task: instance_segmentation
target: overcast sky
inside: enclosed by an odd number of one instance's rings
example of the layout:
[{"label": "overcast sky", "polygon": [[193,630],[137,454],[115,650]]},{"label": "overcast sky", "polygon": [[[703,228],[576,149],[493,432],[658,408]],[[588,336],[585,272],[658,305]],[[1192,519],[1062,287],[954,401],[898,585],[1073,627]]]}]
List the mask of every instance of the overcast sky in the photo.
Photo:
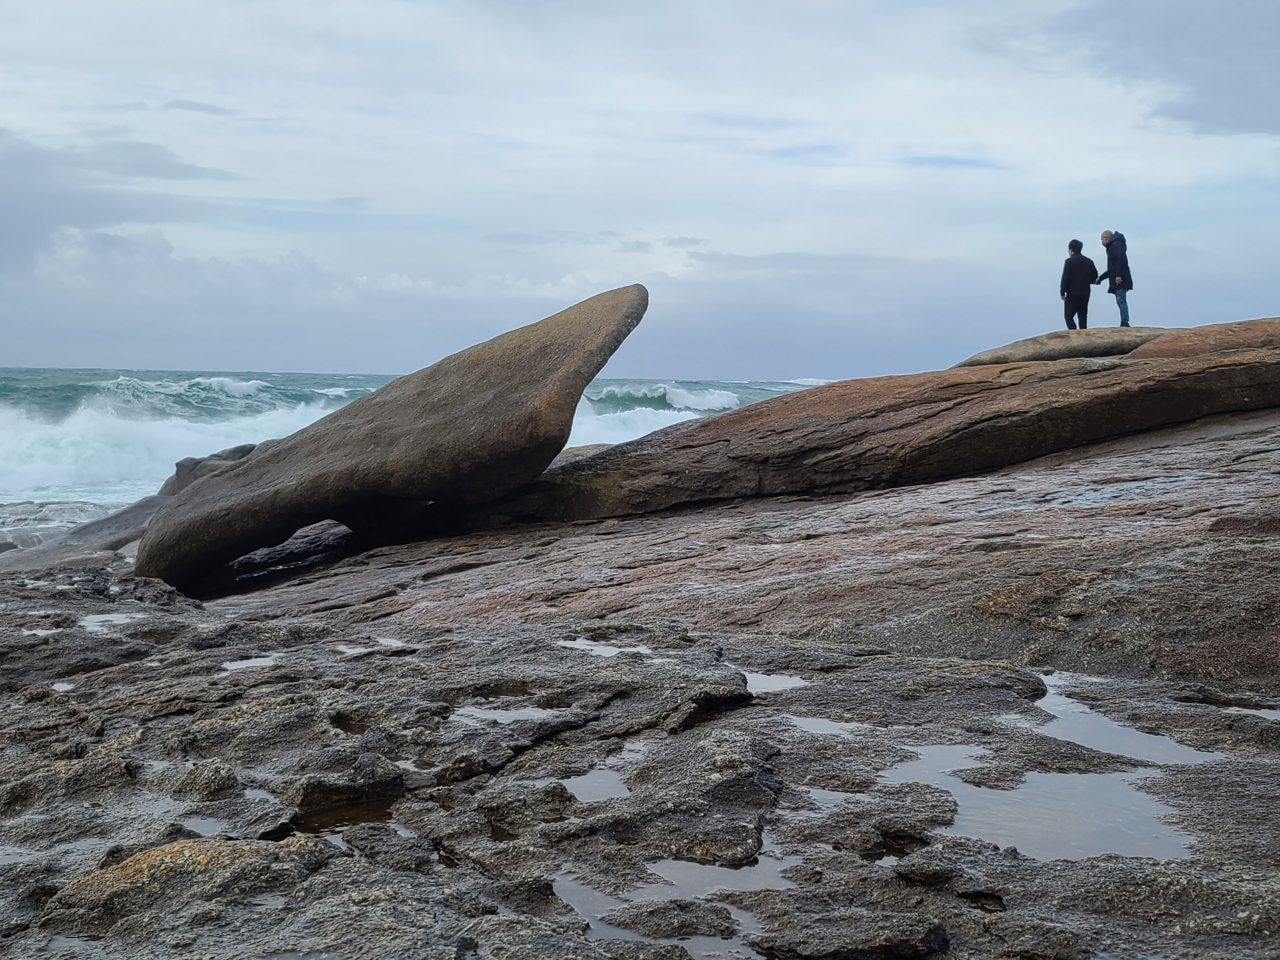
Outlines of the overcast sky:
[{"label": "overcast sky", "polygon": [[[650,1],[643,4],[499,0],[207,0],[200,2],[6,2],[0,41],[0,365],[403,373],[612,286],[639,281],[650,287],[650,313],[605,371],[612,376],[703,378],[841,378],[937,368],[999,343],[1063,327],[1057,284],[1068,239],[1101,262],[1100,230],[1124,231],[1137,287],[1129,299],[1134,323],[1172,326],[1280,315],[1280,5],[1273,0],[1067,2],[1063,0]],[[1094,293],[1093,325],[1116,323],[1113,299]]]}]

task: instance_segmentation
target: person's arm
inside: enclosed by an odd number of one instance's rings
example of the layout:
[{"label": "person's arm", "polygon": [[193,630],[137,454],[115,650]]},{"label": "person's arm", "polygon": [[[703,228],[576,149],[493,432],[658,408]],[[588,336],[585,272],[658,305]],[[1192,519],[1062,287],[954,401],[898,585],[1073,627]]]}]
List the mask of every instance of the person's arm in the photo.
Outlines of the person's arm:
[{"label": "person's arm", "polygon": [[1095,264],[1090,260],[1090,264],[1089,269],[1090,277],[1089,281],[1091,284],[1095,284],[1099,282],[1099,276]]},{"label": "person's arm", "polygon": [[1071,260],[1069,259],[1065,262],[1060,285],[1060,297],[1065,300],[1068,292],[1069,286],[1071,266]]}]

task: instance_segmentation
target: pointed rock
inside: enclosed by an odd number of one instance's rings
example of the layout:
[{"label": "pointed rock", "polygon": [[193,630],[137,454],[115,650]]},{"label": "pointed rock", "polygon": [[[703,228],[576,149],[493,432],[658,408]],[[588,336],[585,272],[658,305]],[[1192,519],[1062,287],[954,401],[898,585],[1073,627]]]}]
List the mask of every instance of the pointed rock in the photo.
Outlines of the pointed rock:
[{"label": "pointed rock", "polygon": [[181,589],[213,570],[257,548],[279,544],[299,529],[325,519],[337,519],[358,530],[362,516],[405,500],[474,504],[498,497],[538,476],[565,446],[582,391],[644,315],[649,295],[642,285],[632,285],[597,295],[556,315],[456,353],[423,370],[398,379],[284,439],[261,445],[246,457],[196,480],[172,497],[153,517],[138,550],[135,570],[139,576],[158,577]]}]

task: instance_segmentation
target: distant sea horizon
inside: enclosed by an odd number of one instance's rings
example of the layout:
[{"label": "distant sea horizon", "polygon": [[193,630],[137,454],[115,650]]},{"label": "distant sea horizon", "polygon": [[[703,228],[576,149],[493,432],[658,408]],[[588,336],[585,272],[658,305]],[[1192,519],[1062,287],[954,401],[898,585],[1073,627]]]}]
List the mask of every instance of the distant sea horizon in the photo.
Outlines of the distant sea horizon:
[{"label": "distant sea horizon", "polygon": [[[71,526],[106,514],[155,493],[182,458],[203,456],[228,447],[289,435],[400,375],[297,373],[258,371],[177,371],[112,368],[0,368],[0,538],[25,527]],[[760,381],[599,378],[588,386],[576,413],[569,445],[625,442],[669,425],[828,382],[816,379]]]}]

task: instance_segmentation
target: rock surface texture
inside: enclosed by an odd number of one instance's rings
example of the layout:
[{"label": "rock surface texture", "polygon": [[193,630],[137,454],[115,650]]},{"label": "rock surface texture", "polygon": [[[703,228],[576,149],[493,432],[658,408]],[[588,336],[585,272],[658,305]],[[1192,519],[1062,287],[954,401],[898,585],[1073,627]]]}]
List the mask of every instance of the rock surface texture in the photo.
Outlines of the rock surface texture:
[{"label": "rock surface texture", "polygon": [[0,693],[6,711],[0,765],[0,953],[83,959],[408,956],[430,960],[707,960],[726,957],[1167,958],[1171,960],[1271,960],[1280,930],[1280,808],[1280,661],[1274,640],[1280,601],[1279,411],[1219,417],[1066,452],[983,476],[887,490],[764,498],[629,519],[518,527],[367,552],[282,585],[201,605],[133,572],[122,557],[0,578]]},{"label": "rock surface texture", "polygon": [[[1280,952],[1280,647],[1280,454],[1275,351],[1249,348],[1191,357],[1016,364],[816,389],[808,400],[720,417],[559,465],[552,473],[623,453],[667,472],[639,516],[508,526],[348,555],[256,591],[201,603],[138,571],[109,547],[0,576],[0,955],[75,960],[412,957],[427,960],[720,960],[724,958],[1273,960]],[[869,479],[916,478],[966,449],[984,461],[1069,441],[1050,455],[970,476],[870,489]],[[661,490],[710,476],[742,492],[662,509]],[[1230,411],[1092,444],[1079,431],[1158,422],[1228,405]],[[344,532],[327,523],[290,541],[331,555]],[[759,481],[807,472],[814,488],[777,496]],[[860,432],[881,429],[881,449]]]},{"label": "rock surface texture", "polygon": [[565,446],[581,392],[640,320],[647,306],[647,290],[637,284],[600,294],[547,319],[474,346],[359,399],[289,437],[262,446],[182,489],[153,517],[137,553],[138,572],[182,586],[254,549],[279,544],[300,528],[327,519],[358,528],[365,515],[400,500],[472,503],[491,499],[538,475]]},{"label": "rock surface texture", "polygon": [[984,365],[1123,355],[1152,340],[1168,333],[1167,328],[1153,327],[1112,327],[1081,330],[1061,330],[1018,341],[977,354],[955,365],[956,368]]},{"label": "rock surface texture", "polygon": [[1129,356],[1148,359],[1193,356],[1226,351],[1260,349],[1280,349],[1280,319],[1270,318],[1232,323],[1208,325],[1168,332],[1137,347]]},{"label": "rock surface texture", "polygon": [[1280,405],[1280,351],[1257,350],[1154,361],[1107,358],[980,366],[907,376],[845,381],[785,395],[730,412],[681,423],[590,456],[558,465],[504,501],[475,510],[475,525],[492,520],[565,521],[642,514],[690,503],[792,493],[833,493],[906,485],[986,472],[1088,443],[1145,431],[1214,414]]}]

